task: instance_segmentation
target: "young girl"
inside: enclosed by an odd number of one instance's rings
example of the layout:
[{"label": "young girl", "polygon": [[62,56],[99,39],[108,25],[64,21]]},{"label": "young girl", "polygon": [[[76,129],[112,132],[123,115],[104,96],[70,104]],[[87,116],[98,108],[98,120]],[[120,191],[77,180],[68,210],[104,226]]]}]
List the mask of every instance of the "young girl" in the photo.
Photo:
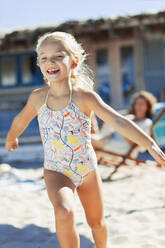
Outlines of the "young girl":
[{"label": "young girl", "polygon": [[28,125],[31,120],[37,115],[43,144],[45,157],[44,162],[44,177],[49,197],[54,209],[56,230],[61,248],[76,248],[80,247],[79,238],[75,225],[74,208],[74,193],[76,189],[85,212],[87,221],[92,230],[93,237],[97,248],[107,248],[107,226],[104,217],[101,179],[97,169],[97,160],[91,142],[90,129],[91,131],[91,122],[90,117],[92,111],[117,131],[129,139],[146,148],[156,160],[164,166],[165,164],[165,156],[155,142],[131,121],[122,116],[102,101],[102,99],[92,89],[93,81],[89,75],[90,70],[85,63],[86,54],[81,46],[72,35],[64,32],[56,32],[43,35],[38,41],[37,48],[38,60],[38,64],[48,86],[34,90],[30,95],[26,105],[23,109],[14,119],[6,139],[6,149],[11,152],[18,147],[18,138],[23,131]]}]

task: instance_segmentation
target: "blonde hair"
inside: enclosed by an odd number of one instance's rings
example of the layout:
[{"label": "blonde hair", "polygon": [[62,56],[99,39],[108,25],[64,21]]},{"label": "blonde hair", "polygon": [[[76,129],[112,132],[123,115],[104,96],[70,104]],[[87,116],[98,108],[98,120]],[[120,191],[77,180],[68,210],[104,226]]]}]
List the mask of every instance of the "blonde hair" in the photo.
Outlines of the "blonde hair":
[{"label": "blonde hair", "polygon": [[148,109],[147,107],[146,117],[149,118],[153,115],[154,111],[153,105],[154,107],[154,105],[157,101],[156,97],[151,93],[146,91],[142,91],[135,93],[132,98],[131,107],[130,111],[129,112],[130,114],[134,114],[135,116],[135,108],[136,100],[140,98],[142,98],[146,100],[147,105]]},{"label": "blonde hair", "polygon": [[55,31],[57,32],[46,33],[39,38],[37,43],[36,50],[38,56],[38,54],[40,49],[44,42],[51,40],[60,41],[63,45],[66,50],[70,55],[72,58],[74,62],[77,56],[78,60],[78,64],[77,65],[72,72],[71,77],[72,84],[79,86],[83,88],[93,89],[94,82],[93,77],[93,72],[88,66],[85,62],[88,55],[83,48],[80,42],[79,44],[74,37],[74,36],[69,33],[59,31]]}]

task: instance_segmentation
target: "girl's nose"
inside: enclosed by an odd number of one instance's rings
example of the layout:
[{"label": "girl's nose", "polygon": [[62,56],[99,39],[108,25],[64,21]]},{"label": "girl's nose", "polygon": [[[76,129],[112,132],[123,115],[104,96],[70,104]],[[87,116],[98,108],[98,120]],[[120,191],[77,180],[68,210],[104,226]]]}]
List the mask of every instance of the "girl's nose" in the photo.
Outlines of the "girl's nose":
[{"label": "girl's nose", "polygon": [[52,63],[55,63],[55,59],[54,58],[50,58],[50,60],[48,60]]},{"label": "girl's nose", "polygon": [[50,58],[48,58],[47,63],[48,64],[54,64],[52,65],[56,64],[56,59],[52,57]]},{"label": "girl's nose", "polygon": [[50,62],[55,63],[56,63],[56,58],[55,57],[51,57],[50,60]]}]

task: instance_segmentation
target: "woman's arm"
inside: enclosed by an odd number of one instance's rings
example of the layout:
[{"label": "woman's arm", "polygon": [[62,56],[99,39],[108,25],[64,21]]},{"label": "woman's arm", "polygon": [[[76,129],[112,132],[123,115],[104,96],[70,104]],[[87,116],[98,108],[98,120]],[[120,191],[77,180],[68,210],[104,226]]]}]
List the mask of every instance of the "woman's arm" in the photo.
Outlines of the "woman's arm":
[{"label": "woman's arm", "polygon": [[33,118],[37,115],[37,111],[35,106],[36,100],[36,93],[34,92],[32,92],[28,99],[28,100],[25,106],[22,110],[14,119],[11,126],[6,138],[6,142],[5,146],[7,150],[11,152],[18,147],[18,139],[17,139],[25,129]]},{"label": "woman's arm", "polygon": [[165,156],[153,139],[148,135],[132,121],[123,116],[116,111],[104,102],[101,98],[96,92],[92,91],[88,91],[85,95],[86,95],[86,103],[88,107],[89,108],[94,111],[96,115],[104,121],[111,127],[113,128],[122,135],[129,139],[133,142],[141,146],[145,147],[158,162],[165,166]]}]

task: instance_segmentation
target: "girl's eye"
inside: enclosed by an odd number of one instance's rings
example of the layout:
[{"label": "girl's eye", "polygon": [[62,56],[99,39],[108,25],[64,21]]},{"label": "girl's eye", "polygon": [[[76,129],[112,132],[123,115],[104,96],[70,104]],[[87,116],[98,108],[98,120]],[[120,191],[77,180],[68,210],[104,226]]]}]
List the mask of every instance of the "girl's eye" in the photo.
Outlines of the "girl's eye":
[{"label": "girl's eye", "polygon": [[59,58],[63,58],[63,56],[61,55],[56,56]]},{"label": "girl's eye", "polygon": [[41,60],[41,61],[45,61],[46,59],[46,57],[42,57]]}]

